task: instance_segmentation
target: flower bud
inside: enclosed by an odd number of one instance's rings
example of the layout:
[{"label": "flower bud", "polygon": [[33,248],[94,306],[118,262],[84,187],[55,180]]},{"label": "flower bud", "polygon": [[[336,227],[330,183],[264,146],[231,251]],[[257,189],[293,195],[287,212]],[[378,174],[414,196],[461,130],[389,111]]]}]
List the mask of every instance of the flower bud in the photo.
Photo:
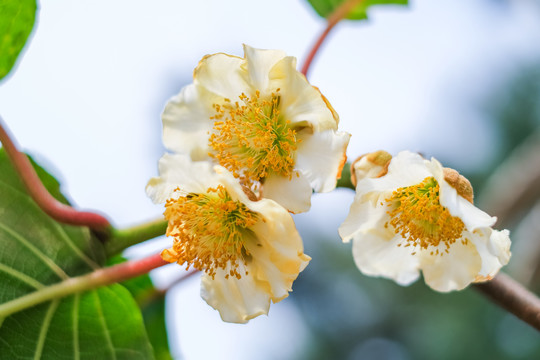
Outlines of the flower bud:
[{"label": "flower bud", "polygon": [[351,182],[356,187],[357,181],[367,177],[374,178],[384,176],[387,172],[387,168],[393,156],[384,150],[380,150],[363,155],[356,159],[351,165]]}]

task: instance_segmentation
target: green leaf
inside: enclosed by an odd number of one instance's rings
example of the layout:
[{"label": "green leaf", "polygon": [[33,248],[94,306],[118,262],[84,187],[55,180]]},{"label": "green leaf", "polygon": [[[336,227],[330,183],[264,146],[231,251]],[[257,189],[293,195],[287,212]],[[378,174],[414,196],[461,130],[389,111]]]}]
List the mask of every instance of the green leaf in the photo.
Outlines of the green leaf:
[{"label": "green leaf", "polygon": [[34,25],[37,8],[36,0],[0,0],[0,79],[4,78],[10,71],[13,67],[31,32]]},{"label": "green leaf", "polygon": [[[170,354],[165,317],[165,295],[155,288],[151,280],[149,275],[146,274],[126,281],[121,284],[128,289],[141,309],[146,330],[154,351],[155,360],[173,360]],[[116,256],[108,260],[109,265],[117,264],[126,261],[122,256]]]},{"label": "green leaf", "polygon": [[[11,359],[153,359],[152,351],[144,328],[140,311],[131,294],[122,286],[115,285],[47,302],[11,315],[0,321],[0,357]],[[27,194],[7,159],[2,148],[0,152],[0,250],[0,304],[17,299],[22,296],[70,278],[90,272],[102,266],[106,260],[103,245],[95,239],[87,228],[59,224],[43,213]],[[60,197],[58,182],[42,169],[36,168],[46,187],[56,196]]]},{"label": "green leaf", "polygon": [[[364,0],[358,5],[352,9],[346,17],[346,19],[355,20],[360,20],[367,19],[367,12],[369,8],[374,5],[408,5],[408,0]],[[340,5],[347,0],[307,0],[315,10],[320,17],[326,18],[336,10]]]}]

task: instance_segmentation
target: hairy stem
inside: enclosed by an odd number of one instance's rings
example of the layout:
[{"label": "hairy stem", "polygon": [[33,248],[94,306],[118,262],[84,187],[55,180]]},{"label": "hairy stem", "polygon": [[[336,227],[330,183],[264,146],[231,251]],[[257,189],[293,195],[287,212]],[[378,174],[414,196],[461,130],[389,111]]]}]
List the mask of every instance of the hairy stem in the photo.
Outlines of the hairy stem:
[{"label": "hairy stem", "polygon": [[36,291],[16,299],[0,305],[0,318],[6,317],[12,314],[44,302],[65,297],[65,296],[90,290],[139,276],[147,273],[151,270],[164,265],[169,264],[161,258],[160,254],[156,254],[139,260],[130,261],[106,268],[97,270],[89,274],[72,278]]},{"label": "hairy stem", "polygon": [[0,117],[0,141],[15,169],[29,194],[39,207],[47,214],[58,222],[74,225],[83,226],[87,226],[99,232],[107,232],[111,223],[103,216],[93,212],[78,211],[69,206],[58,201],[49,193],[40,180],[28,158],[24,153],[20,152],[8,132]]},{"label": "hairy stem", "polygon": [[349,12],[356,6],[364,0],[346,0],[331,14],[327,17],[327,25],[323,32],[320,35],[312,47],[302,67],[301,71],[306,77],[312,62],[319,49],[326,38],[330,32],[339,21],[346,17]]},{"label": "hairy stem", "polygon": [[167,228],[167,220],[159,219],[130,228],[117,230],[113,229],[107,242],[105,245],[106,252],[109,257],[117,254],[128,247],[159,236],[164,235]]},{"label": "hairy stem", "polygon": [[475,288],[492,300],[497,304],[523,321],[540,331],[540,299],[520,284],[504,273],[499,273],[493,280],[483,283],[475,284]]}]

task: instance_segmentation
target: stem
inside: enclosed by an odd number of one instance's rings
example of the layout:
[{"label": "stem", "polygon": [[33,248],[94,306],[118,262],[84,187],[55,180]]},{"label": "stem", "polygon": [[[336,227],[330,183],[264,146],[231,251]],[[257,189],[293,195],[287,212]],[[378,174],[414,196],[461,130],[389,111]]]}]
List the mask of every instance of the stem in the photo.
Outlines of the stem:
[{"label": "stem", "polygon": [[162,219],[158,219],[150,222],[126,229],[119,230],[113,229],[111,233],[110,237],[105,245],[105,249],[108,257],[119,253],[123,250],[131,246],[142,242],[165,234],[167,228],[168,222]]},{"label": "stem", "polygon": [[90,290],[103,286],[126,280],[147,273],[151,270],[164,265],[169,264],[161,258],[160,254],[157,254],[138,260],[127,262],[106,268],[97,270],[89,274],[78,277],[71,278],[62,282],[55,284],[0,305],[0,318],[6,317],[14,313],[47,301],[64,297],[72,294]]},{"label": "stem", "polygon": [[5,151],[29,194],[38,206],[47,214],[58,222],[74,225],[83,226],[87,226],[100,232],[107,231],[110,226],[109,221],[104,217],[96,213],[90,212],[77,211],[71,207],[60,202],[53,197],[44,186],[35,171],[31,163],[26,155],[18,150],[17,146],[10,136],[0,117],[0,140]]},{"label": "stem", "polygon": [[483,283],[475,284],[475,288],[491,299],[500,306],[539,331],[540,331],[540,299],[520,284],[504,273],[499,273],[493,280]]},{"label": "stem", "polygon": [[330,32],[338,22],[342,20],[354,7],[360,4],[364,0],[346,0],[331,14],[327,17],[327,26],[318,38],[308,55],[301,70],[301,71],[306,77],[312,62],[320,47]]}]

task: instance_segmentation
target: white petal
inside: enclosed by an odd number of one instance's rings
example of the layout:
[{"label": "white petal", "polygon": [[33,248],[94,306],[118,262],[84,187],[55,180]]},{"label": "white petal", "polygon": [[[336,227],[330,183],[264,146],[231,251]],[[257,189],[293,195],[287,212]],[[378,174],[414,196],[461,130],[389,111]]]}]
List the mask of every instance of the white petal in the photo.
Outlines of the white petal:
[{"label": "white petal", "polygon": [[467,230],[472,232],[477,229],[494,226],[497,217],[492,217],[478,208],[462,197],[458,195],[457,191],[444,180],[438,180],[440,188],[440,201],[441,205],[447,208],[452,216],[459,217],[463,222]]},{"label": "white petal", "polygon": [[263,314],[268,314],[270,303],[270,295],[264,289],[263,285],[253,277],[245,274],[241,266],[238,269],[242,276],[239,280],[235,277],[224,278],[228,270],[218,269],[214,279],[204,273],[201,280],[201,296],[209,305],[218,310],[223,321],[237,323],[246,323],[251,319]]},{"label": "white petal", "polygon": [[302,173],[293,173],[292,178],[273,174],[266,178],[262,190],[262,194],[265,198],[272,199],[288,210],[293,213],[299,213],[308,211],[311,205],[311,199],[312,191],[310,183]]},{"label": "white petal", "polygon": [[263,199],[252,204],[251,210],[255,211],[261,215],[263,219],[249,229],[254,233],[253,240],[246,242],[246,247],[252,258],[250,265],[250,275],[261,281],[268,283],[268,289],[271,294],[273,303],[284,299],[292,289],[293,282],[307,265],[310,259],[303,251],[303,244],[290,214],[282,207],[270,199]]},{"label": "white petal", "polygon": [[408,285],[417,280],[419,276],[419,264],[418,257],[411,254],[412,250],[403,246],[397,246],[404,241],[400,236],[396,236],[392,230],[379,227],[368,233],[358,234],[353,241],[353,254],[356,265],[364,274],[372,276],[380,276],[392,279],[401,285]]},{"label": "white petal", "polygon": [[510,247],[511,246],[510,233],[508,230],[496,231],[498,230],[493,230],[491,234],[489,243],[488,248],[492,254],[498,257],[499,261],[502,265],[506,265],[509,261],[511,256]]},{"label": "white petal", "polygon": [[308,83],[305,77],[301,73],[296,70],[296,59],[293,57],[285,57],[277,63],[275,65],[269,73],[270,81],[269,87],[272,89],[280,88],[281,99],[280,106],[281,112],[285,118],[293,124],[297,124],[310,127],[317,131],[322,131],[330,129],[336,130],[338,122],[337,114],[333,110],[330,105],[317,89]]},{"label": "white petal", "polygon": [[328,192],[334,189],[337,181],[337,177],[341,175],[341,171],[346,160],[345,152],[351,135],[345,132],[336,132],[332,130],[328,130],[323,132],[318,132],[305,136],[299,136],[301,141],[298,146],[295,167],[301,171],[309,180],[313,189],[317,192]]},{"label": "white petal", "polygon": [[499,231],[488,229],[478,230],[473,233],[466,233],[465,236],[476,248],[482,260],[482,267],[477,276],[477,281],[483,281],[492,279],[496,274],[500,268],[508,263],[510,256],[510,244],[509,233],[507,230]]},{"label": "white petal", "polygon": [[389,220],[389,218],[386,212],[386,208],[383,204],[382,207],[375,198],[373,202],[370,199],[362,200],[363,194],[356,193],[348,215],[344,222],[340,226],[338,230],[341,237],[344,242],[349,242],[351,238],[362,235],[359,233],[366,233],[377,228],[384,227],[385,222]]},{"label": "white petal", "polygon": [[154,203],[162,203],[169,199],[176,188],[181,188],[181,190],[188,192],[205,193],[208,188],[212,187],[214,188],[220,184],[219,179],[213,171],[210,163],[206,162],[192,162],[187,155],[177,154],[165,154],[159,161],[159,170],[160,176],[150,179],[146,187],[147,195],[152,199]]},{"label": "white petal", "polygon": [[436,291],[445,292],[456,290],[461,290],[474,281],[482,266],[482,260],[474,245],[469,241],[466,246],[459,241],[451,245],[449,252],[442,255],[430,255],[431,250],[428,249],[421,252],[421,266],[426,284]]},{"label": "white petal", "polygon": [[247,70],[249,78],[249,81],[254,89],[259,90],[263,95],[270,95],[271,93],[276,91],[276,89],[269,88],[269,73],[271,68],[280,60],[287,56],[282,50],[276,50],[256,49],[244,44],[244,50],[245,58],[247,61]]},{"label": "white petal", "polygon": [[253,90],[247,81],[247,74],[243,67],[245,60],[241,58],[221,53],[205,56],[194,71],[194,84],[198,84],[213,93],[223,98],[227,98],[234,102],[237,101],[239,96],[243,93],[250,96]]},{"label": "white petal", "polygon": [[215,114],[212,108],[212,103],[223,100],[201,88],[192,84],[183,88],[180,94],[170,99],[166,105],[162,114],[163,128],[163,141],[166,148],[171,151],[188,154],[194,160],[200,160],[208,158],[209,147],[208,142],[209,133],[212,129],[214,121],[209,118]]},{"label": "white petal", "polygon": [[472,232],[476,229],[484,227],[490,227],[494,225],[497,218],[489,216],[489,215],[476,207],[467,200],[458,194],[456,190],[444,180],[443,167],[436,159],[432,158],[431,161],[426,162],[427,166],[433,174],[439,184],[440,190],[440,201],[441,205],[447,208],[452,216],[459,217],[464,223],[467,230]]}]

